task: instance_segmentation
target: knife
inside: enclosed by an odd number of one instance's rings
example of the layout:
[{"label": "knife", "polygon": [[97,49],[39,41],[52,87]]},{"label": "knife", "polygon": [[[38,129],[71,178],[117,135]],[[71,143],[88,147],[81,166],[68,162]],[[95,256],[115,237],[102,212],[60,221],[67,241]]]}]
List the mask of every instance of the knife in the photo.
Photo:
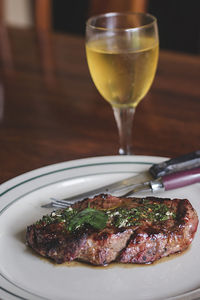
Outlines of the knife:
[{"label": "knife", "polygon": [[[118,196],[122,197],[128,197],[140,192],[151,192],[153,193],[161,191],[165,191],[175,189],[193,184],[199,182],[200,182],[200,167],[192,169],[182,171],[175,173],[166,175],[155,180],[151,180],[137,185],[131,186],[128,192],[123,193]],[[65,208],[69,206],[77,201],[83,199],[77,198],[72,202],[70,197],[70,201],[51,198],[52,202],[42,205],[42,207],[49,208]]]},{"label": "knife", "polygon": [[140,184],[144,182],[153,180],[166,175],[178,172],[182,170],[186,170],[194,168],[200,166],[200,150],[183,155],[176,158],[173,158],[157,164],[153,164],[149,169],[150,170],[145,171],[133,176],[126,179],[123,179],[114,183],[110,184],[82,193],[73,195],[62,200],[67,200],[74,201],[82,199],[93,196],[97,194],[104,193],[111,193],[125,189],[129,188],[131,186]]},{"label": "knife", "polygon": [[126,197],[134,194],[140,192],[151,192],[153,193],[161,191],[166,191],[190,185],[196,183],[200,182],[200,167],[192,169],[182,171],[172,174],[166,175],[155,180],[148,181],[140,184],[138,185],[134,185],[133,188],[123,195],[123,197]]}]

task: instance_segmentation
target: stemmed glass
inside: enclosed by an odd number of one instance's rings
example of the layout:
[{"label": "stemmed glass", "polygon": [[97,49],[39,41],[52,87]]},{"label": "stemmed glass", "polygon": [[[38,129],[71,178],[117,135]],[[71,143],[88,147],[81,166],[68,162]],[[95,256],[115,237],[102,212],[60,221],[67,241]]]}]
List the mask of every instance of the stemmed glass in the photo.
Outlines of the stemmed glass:
[{"label": "stemmed glass", "polygon": [[157,66],[159,47],[158,31],[156,18],[150,14],[140,13],[108,13],[91,17],[86,24],[86,52],[88,64],[92,79],[98,90],[105,100],[109,102],[113,109],[119,133],[120,145],[119,154],[132,154],[132,126],[135,109],[138,104],[144,97],[148,91],[153,81]]}]

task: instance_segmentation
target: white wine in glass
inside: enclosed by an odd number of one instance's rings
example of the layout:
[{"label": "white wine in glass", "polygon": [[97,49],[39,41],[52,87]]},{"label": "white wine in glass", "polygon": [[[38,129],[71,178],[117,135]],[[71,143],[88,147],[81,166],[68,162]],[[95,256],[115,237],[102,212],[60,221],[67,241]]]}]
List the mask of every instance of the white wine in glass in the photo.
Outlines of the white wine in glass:
[{"label": "white wine in glass", "polygon": [[149,14],[137,13],[109,13],[92,17],[87,21],[86,28],[86,51],[88,64],[91,75],[96,87],[104,99],[112,105],[119,132],[120,142],[119,154],[132,154],[132,125],[135,109],[138,104],[144,97],[148,91],[153,81],[157,66],[159,47],[157,24],[156,18]]}]

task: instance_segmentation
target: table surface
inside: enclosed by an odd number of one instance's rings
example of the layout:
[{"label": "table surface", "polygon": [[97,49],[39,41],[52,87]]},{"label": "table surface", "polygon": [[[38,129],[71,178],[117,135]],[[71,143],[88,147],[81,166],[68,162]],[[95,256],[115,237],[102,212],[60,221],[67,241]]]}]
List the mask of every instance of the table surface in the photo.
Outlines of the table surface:
[{"label": "table surface", "polygon": [[[86,157],[112,155],[118,154],[118,137],[117,130],[111,107],[98,93],[90,77],[85,56],[84,41],[82,37],[56,33],[37,32],[29,29],[0,28],[1,41],[0,46],[0,146],[0,183],[30,170],[51,164]],[[172,157],[200,149],[200,57],[185,54],[161,51],[156,77],[149,93],[137,107],[133,125],[133,150],[135,155],[147,155]]]}]

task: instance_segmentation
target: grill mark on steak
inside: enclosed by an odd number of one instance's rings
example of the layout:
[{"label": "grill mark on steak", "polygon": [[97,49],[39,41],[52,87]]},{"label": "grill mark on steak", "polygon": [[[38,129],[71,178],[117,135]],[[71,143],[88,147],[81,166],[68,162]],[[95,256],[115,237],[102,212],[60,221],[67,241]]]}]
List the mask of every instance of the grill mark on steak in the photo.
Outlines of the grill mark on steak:
[{"label": "grill mark on steak", "polygon": [[[150,227],[140,229],[136,230],[130,238],[129,242],[125,248],[121,252],[117,260],[124,263],[150,263],[161,258],[169,255],[175,253],[183,251],[189,246],[192,241],[197,228],[198,222],[198,218],[194,210],[188,200],[183,200],[177,202],[177,216],[175,220],[169,220],[165,221],[161,224],[157,224]],[[174,204],[172,201],[172,205]]]},{"label": "grill mark on steak", "polygon": [[148,220],[142,221],[140,225],[117,228],[112,224],[108,224],[103,230],[96,230],[90,226],[86,225],[75,232],[68,232],[62,222],[58,223],[46,224],[39,222],[28,227],[26,236],[27,244],[42,256],[51,258],[57,263],[62,263],[66,261],[78,260],[90,263],[96,265],[106,265],[113,261],[125,263],[137,263],[139,264],[150,263],[170,254],[183,251],[191,244],[198,226],[198,218],[196,212],[188,200],[184,199],[175,199],[171,200],[166,198],[163,199],[154,197],[138,198],[130,198],[116,197],[109,195],[100,195],[81,201],[71,206],[75,209],[83,210],[89,207],[99,209],[110,209],[114,207],[125,207],[130,209],[144,204],[144,200],[154,203],[163,203],[176,212],[176,218],[170,218],[164,221],[155,222]]}]

